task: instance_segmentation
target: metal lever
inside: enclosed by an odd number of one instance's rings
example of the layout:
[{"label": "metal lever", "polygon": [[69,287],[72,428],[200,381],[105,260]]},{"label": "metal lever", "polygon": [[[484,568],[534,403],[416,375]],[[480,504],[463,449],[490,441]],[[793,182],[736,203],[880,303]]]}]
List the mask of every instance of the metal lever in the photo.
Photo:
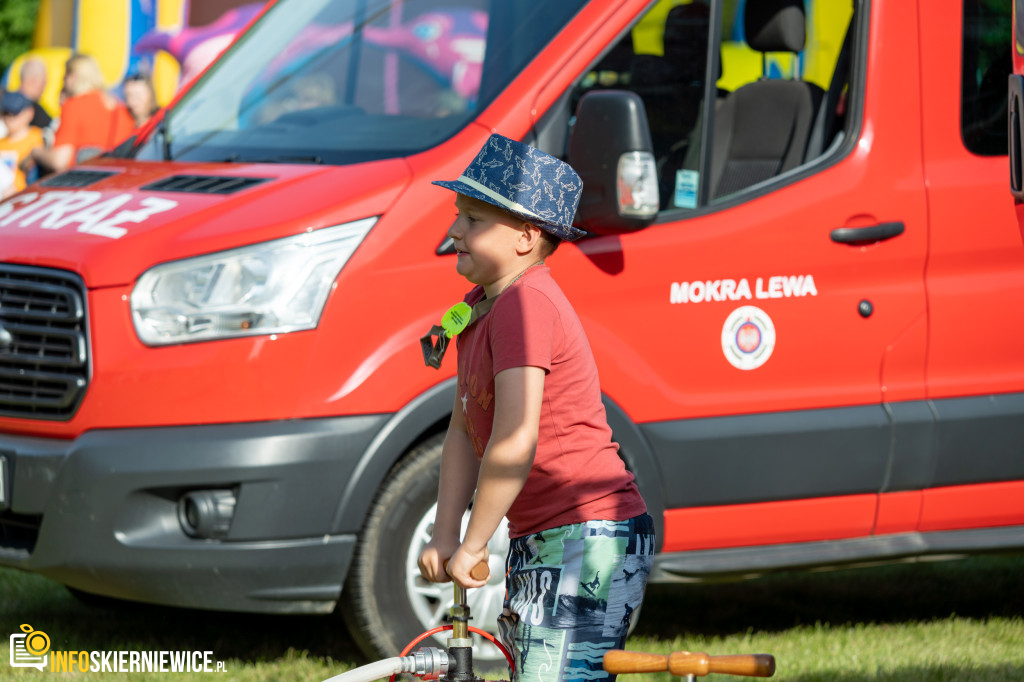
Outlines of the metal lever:
[{"label": "metal lever", "polygon": [[902,221],[893,221],[865,227],[847,227],[833,229],[830,234],[831,240],[838,243],[859,245],[883,241],[902,234],[906,228]]},{"label": "metal lever", "polygon": [[[467,601],[466,589],[453,581],[454,591],[454,602],[450,612],[453,620],[452,639],[469,641],[468,622],[470,618],[470,611]],[[488,563],[482,561],[473,567],[470,573],[471,577],[478,580],[486,580],[490,575]],[[443,564],[447,570],[447,559]]]},{"label": "metal lever", "polygon": [[[472,641],[469,635],[470,608],[467,602],[466,589],[453,581],[454,591],[454,602],[450,610],[452,621],[452,637],[448,639],[448,649],[449,667],[447,673],[443,679],[444,682],[484,682],[473,673],[472,654]],[[481,581],[489,577],[489,568],[486,562],[480,561],[471,571],[471,577]],[[447,571],[447,559],[443,565]]]}]

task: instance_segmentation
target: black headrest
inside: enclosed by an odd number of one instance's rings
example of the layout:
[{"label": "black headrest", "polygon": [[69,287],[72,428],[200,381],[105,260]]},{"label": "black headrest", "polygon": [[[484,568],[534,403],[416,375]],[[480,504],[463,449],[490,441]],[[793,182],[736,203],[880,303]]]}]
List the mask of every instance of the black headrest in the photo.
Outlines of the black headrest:
[{"label": "black headrest", "polygon": [[798,52],[804,49],[806,37],[806,27],[803,0],[747,0],[744,19],[744,26],[747,42],[754,50],[762,52]]},{"label": "black headrest", "polygon": [[694,2],[687,5],[679,5],[670,10],[667,16],[664,28],[664,57],[682,71],[683,80],[704,80],[710,24],[710,10],[707,5],[699,2]]}]

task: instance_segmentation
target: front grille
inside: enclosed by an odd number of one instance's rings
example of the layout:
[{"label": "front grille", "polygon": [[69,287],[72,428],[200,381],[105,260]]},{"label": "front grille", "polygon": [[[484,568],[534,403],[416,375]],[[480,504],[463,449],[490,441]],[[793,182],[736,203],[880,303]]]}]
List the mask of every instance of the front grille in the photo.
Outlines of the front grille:
[{"label": "front grille", "polygon": [[228,176],[181,175],[174,175],[141,187],[141,189],[149,191],[178,192],[206,194],[231,194],[267,181],[271,178]]},{"label": "front grille", "polygon": [[20,550],[31,554],[35,547],[42,519],[41,515],[27,515],[8,512],[0,512],[0,547],[6,550]]},{"label": "front grille", "polygon": [[0,416],[62,420],[70,419],[80,404],[88,384],[89,366],[87,323],[84,286],[77,276],[64,271],[0,263]]}]

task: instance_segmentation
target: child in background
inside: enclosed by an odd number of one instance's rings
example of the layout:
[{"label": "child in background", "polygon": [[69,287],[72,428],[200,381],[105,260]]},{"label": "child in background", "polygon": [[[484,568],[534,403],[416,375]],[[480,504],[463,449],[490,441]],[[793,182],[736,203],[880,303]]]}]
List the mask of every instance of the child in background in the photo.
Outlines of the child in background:
[{"label": "child in background", "polygon": [[[469,325],[456,336],[458,352],[458,392],[443,448],[437,512],[431,540],[418,557],[423,578],[440,583],[451,578],[464,587],[480,587],[486,582],[471,578],[472,567],[488,558],[487,542],[507,515],[511,544],[506,564],[506,596],[499,627],[504,645],[513,653],[519,678],[547,682],[572,679],[601,680],[612,678],[602,668],[603,653],[624,645],[632,614],[640,605],[654,556],[654,528],[644,502],[611,437],[599,385],[595,361],[581,323],[544,262],[563,240],[574,240],[585,234],[571,225],[583,186],[571,166],[530,146],[493,134],[459,180],[433,183],[455,191],[456,219],[447,232],[457,251],[456,271],[476,286],[464,299],[473,309]],[[460,539],[461,520],[472,498],[473,505],[465,537]]]},{"label": "child in background", "polygon": [[26,170],[31,171],[34,165],[31,158],[31,149],[44,146],[43,131],[31,125],[34,114],[32,103],[27,97],[18,92],[5,92],[0,100],[0,113],[7,130],[7,135],[0,140],[0,164],[4,169],[0,181],[0,198],[4,199],[24,189],[27,184]]}]

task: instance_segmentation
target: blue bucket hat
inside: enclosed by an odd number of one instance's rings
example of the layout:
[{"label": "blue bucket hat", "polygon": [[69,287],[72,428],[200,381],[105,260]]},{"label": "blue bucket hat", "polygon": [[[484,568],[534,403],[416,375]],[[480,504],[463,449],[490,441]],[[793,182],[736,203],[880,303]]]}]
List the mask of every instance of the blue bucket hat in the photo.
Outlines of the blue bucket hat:
[{"label": "blue bucket hat", "polygon": [[458,179],[453,181],[433,181],[434,184],[498,207],[566,241],[573,241],[587,234],[572,225],[582,190],[582,180],[570,165],[531,146],[497,134],[492,134],[473,161]]},{"label": "blue bucket hat", "polygon": [[4,92],[0,101],[0,112],[11,114],[19,114],[32,104],[30,100],[20,92],[14,91]]}]

